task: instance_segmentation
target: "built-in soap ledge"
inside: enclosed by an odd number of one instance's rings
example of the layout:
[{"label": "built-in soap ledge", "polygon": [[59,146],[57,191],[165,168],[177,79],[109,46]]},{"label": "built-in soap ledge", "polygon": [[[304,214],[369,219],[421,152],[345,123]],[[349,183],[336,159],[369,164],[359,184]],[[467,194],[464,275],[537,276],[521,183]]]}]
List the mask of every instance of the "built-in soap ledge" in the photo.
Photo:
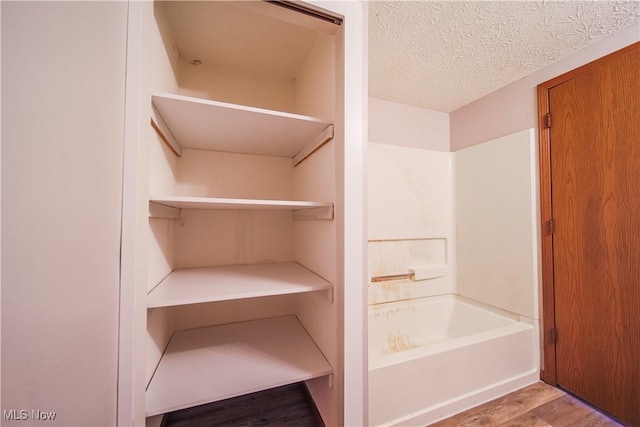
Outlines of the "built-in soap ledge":
[{"label": "built-in soap ledge", "polygon": [[430,266],[410,267],[409,272],[405,274],[374,276],[370,279],[372,283],[388,281],[402,280],[421,281],[443,277],[447,275],[447,265],[428,265]]},{"label": "built-in soap ledge", "polygon": [[447,275],[447,265],[435,265],[431,266],[409,267],[409,273],[413,276],[411,280],[415,281],[419,281],[433,279],[443,277]]}]

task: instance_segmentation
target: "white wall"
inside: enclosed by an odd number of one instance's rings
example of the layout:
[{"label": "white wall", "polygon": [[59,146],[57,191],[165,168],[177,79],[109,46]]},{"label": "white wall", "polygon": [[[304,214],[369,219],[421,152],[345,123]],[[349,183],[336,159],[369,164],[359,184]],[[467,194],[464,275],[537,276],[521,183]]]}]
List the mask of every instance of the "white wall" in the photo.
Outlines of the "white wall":
[{"label": "white wall", "polygon": [[[172,37],[173,31],[169,18],[173,9],[165,6],[169,3],[157,2],[151,4],[152,14],[157,25],[151,24],[154,34],[146,40],[154,44],[155,56],[154,61],[158,61],[153,70],[153,90],[164,91],[213,100],[282,111],[292,112],[295,107],[295,82],[292,78],[259,71],[252,71],[205,62],[195,67],[190,61],[181,56]],[[175,87],[168,85],[171,81]]]},{"label": "white wall", "polygon": [[446,152],[450,151],[450,135],[449,114],[445,113],[411,106],[375,98],[369,98],[369,141],[391,145],[411,147]]},{"label": "white wall", "polygon": [[[318,274],[334,285],[335,293],[339,294],[338,289],[344,285],[338,278],[338,265],[341,261],[337,255],[338,251],[337,222],[341,214],[337,212],[335,220],[296,220],[293,225],[294,235],[293,253],[296,261]],[[296,304],[296,314],[336,372],[340,372],[342,368],[339,349],[339,343],[336,339],[339,329],[339,299],[329,300],[327,293],[311,293],[307,295],[300,295]],[[335,202],[338,184],[336,177],[336,141],[331,141],[295,167],[295,200],[314,200]],[[325,377],[306,383],[324,420],[327,425],[340,424],[339,393],[335,388],[331,389]],[[342,379],[339,373],[335,378],[341,383]]]},{"label": "white wall", "polygon": [[640,40],[640,23],[611,36],[585,49],[574,54],[463,107],[451,113],[451,150],[456,150],[530,128],[537,128],[537,85]]},{"label": "white wall", "polygon": [[345,17],[345,25],[340,26],[336,34],[336,138],[336,177],[338,185],[336,191],[336,210],[342,214],[336,217],[338,269],[338,288],[336,294],[338,314],[338,355],[343,360],[339,380],[334,386],[338,391],[338,421],[346,426],[362,426],[368,424],[368,398],[367,394],[368,370],[367,362],[366,264],[365,244],[366,234],[365,196],[362,191],[365,186],[365,160],[367,133],[367,13],[366,1],[323,1],[313,0],[309,2],[320,9],[325,8]]},{"label": "white wall", "polygon": [[335,88],[336,82],[335,69],[335,37],[324,33],[319,33],[316,37],[313,47],[295,81],[295,106],[292,112],[300,114],[332,120],[335,116],[335,91],[327,88]]},{"label": "white wall", "polygon": [[178,68],[179,87],[176,93],[184,95],[232,103],[282,111],[291,112],[295,110],[295,80],[261,73],[213,66],[205,64],[194,66],[180,58]]},{"label": "white wall", "polygon": [[127,6],[126,2],[2,2],[2,292],[2,410],[37,410],[57,412],[54,421],[4,421],[2,425],[95,426],[115,425],[116,403],[121,195],[124,118],[124,97]]},{"label": "white wall", "polygon": [[446,266],[448,274],[444,277],[417,282],[403,281],[369,283],[368,299],[370,304],[401,299],[455,292],[454,243],[453,181],[451,155],[448,151],[449,135],[449,123],[447,114],[370,98],[369,105],[371,115],[368,152],[368,228],[369,276],[403,274],[411,267],[430,266]]},{"label": "white wall", "polygon": [[455,152],[456,170],[456,213],[457,285],[459,294],[492,306],[533,319],[538,319],[538,271],[536,246],[538,242],[535,155],[534,131],[530,129]]}]

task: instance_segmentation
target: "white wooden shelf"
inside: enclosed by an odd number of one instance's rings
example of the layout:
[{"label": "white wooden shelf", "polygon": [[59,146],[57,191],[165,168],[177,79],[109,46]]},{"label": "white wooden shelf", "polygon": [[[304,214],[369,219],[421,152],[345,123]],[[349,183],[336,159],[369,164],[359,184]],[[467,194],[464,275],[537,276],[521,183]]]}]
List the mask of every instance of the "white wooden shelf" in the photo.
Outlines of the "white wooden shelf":
[{"label": "white wooden shelf", "polygon": [[218,198],[200,197],[178,196],[150,196],[150,202],[181,209],[238,210],[269,210],[273,209],[278,210],[297,210],[323,208],[333,207],[333,203],[327,202],[297,201],[276,200],[254,199]]},{"label": "white wooden shelf", "polygon": [[332,374],[331,367],[296,317],[291,315],[266,319],[179,331],[174,334],[152,378],[146,393],[146,416],[151,416],[297,382]]},{"label": "white wooden shelf", "polygon": [[149,213],[151,217],[170,218],[179,218],[179,209],[214,210],[288,210],[294,212],[294,219],[333,219],[334,212],[333,203],[329,202],[296,201],[278,200],[250,199],[217,198],[177,196],[150,196]]},{"label": "white wooden shelf", "polygon": [[312,117],[264,109],[165,93],[154,93],[152,97],[152,102],[162,122],[159,127],[168,129],[171,134],[167,139],[174,139],[181,147],[188,148],[276,156],[293,157],[300,152],[330,125],[329,121]]},{"label": "white wooden shelf", "polygon": [[319,291],[332,291],[332,284],[296,262],[284,262],[280,263],[189,268],[175,270],[147,295],[147,307],[152,308],[259,297]]}]

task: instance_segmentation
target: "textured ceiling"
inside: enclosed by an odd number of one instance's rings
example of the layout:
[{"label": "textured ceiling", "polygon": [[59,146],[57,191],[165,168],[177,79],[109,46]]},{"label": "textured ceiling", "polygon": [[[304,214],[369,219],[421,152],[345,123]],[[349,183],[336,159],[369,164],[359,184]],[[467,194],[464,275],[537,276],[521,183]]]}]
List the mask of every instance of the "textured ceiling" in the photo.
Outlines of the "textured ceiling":
[{"label": "textured ceiling", "polygon": [[579,50],[618,31],[640,22],[640,0],[626,1],[521,1],[373,1],[369,3],[369,93],[374,97],[439,111],[450,112]]}]

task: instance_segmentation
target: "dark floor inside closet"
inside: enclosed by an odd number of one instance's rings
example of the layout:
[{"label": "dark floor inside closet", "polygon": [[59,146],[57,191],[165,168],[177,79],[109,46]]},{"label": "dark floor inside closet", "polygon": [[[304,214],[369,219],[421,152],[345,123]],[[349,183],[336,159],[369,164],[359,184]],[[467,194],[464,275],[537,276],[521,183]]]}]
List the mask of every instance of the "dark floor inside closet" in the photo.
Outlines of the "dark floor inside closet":
[{"label": "dark floor inside closet", "polygon": [[232,427],[269,426],[324,427],[322,421],[304,383],[296,383],[229,399],[169,413],[164,416],[161,427]]}]

